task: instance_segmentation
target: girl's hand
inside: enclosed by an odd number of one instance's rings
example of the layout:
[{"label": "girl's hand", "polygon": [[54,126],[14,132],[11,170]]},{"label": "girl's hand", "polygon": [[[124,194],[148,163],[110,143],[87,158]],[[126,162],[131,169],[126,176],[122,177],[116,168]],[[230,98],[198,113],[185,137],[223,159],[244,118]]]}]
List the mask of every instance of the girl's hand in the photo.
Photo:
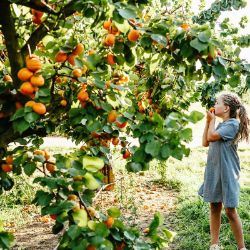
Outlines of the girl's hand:
[{"label": "girl's hand", "polygon": [[214,112],[207,111],[207,123],[209,123],[213,120],[215,120],[215,116]]}]

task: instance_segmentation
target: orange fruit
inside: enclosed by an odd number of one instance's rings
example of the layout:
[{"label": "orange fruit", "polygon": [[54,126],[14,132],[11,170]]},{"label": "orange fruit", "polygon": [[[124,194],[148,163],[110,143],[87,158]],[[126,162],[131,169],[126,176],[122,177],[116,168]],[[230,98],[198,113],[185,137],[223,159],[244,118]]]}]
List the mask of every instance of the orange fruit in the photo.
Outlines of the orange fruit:
[{"label": "orange fruit", "polygon": [[115,122],[118,116],[118,113],[114,110],[113,110],[109,112],[108,117],[108,122],[112,123]]},{"label": "orange fruit", "polygon": [[23,107],[23,106],[21,102],[17,102],[15,103],[16,109],[17,110]]},{"label": "orange fruit", "polygon": [[55,60],[56,62],[60,62],[61,63],[66,61],[68,57],[68,56],[65,52],[59,51],[55,56]]},{"label": "orange fruit", "polygon": [[55,165],[50,163],[46,163],[46,169],[51,173],[55,172],[56,170],[56,166]]},{"label": "orange fruit", "polygon": [[94,246],[90,245],[85,249],[88,250],[96,250],[96,248]]},{"label": "orange fruit", "polygon": [[111,25],[109,29],[109,33],[115,35],[119,35],[120,33],[120,32],[116,26],[115,25]]},{"label": "orange fruit", "polygon": [[78,201],[78,197],[74,194],[69,194],[67,198],[67,200],[69,200]]},{"label": "orange fruit", "polygon": [[80,43],[78,43],[72,53],[72,54],[77,55],[81,54],[84,50],[84,45]]},{"label": "orange fruit", "polygon": [[184,31],[188,31],[190,29],[190,25],[186,23],[181,24],[180,26]]},{"label": "orange fruit", "polygon": [[45,81],[42,75],[33,75],[30,79],[31,84],[34,86],[40,87],[44,85]]},{"label": "orange fruit", "polygon": [[11,172],[13,168],[13,165],[11,164],[2,164],[1,167],[4,172]]},{"label": "orange fruit", "polygon": [[110,217],[107,217],[109,218],[105,221],[104,222],[105,225],[109,228],[111,228],[114,222],[114,218]]},{"label": "orange fruit", "polygon": [[37,17],[38,16],[33,16],[32,19],[33,23],[39,25],[43,22],[42,21],[41,18]]},{"label": "orange fruit", "polygon": [[75,65],[75,59],[76,55],[75,54],[72,54],[68,55],[67,61],[73,66]]},{"label": "orange fruit", "polygon": [[50,215],[51,219],[56,220],[57,216],[56,214],[52,214]]},{"label": "orange fruit", "polygon": [[136,42],[139,38],[140,34],[138,30],[133,30],[135,29],[131,30],[128,34],[128,40],[132,42]]},{"label": "orange fruit", "polygon": [[111,34],[108,34],[106,38],[105,37],[105,42],[104,42],[106,46],[113,46],[115,43],[115,35]]},{"label": "orange fruit", "polygon": [[110,53],[107,55],[107,63],[110,65],[114,65],[115,63],[114,55]]},{"label": "orange fruit", "polygon": [[89,50],[88,54],[91,55],[97,54],[96,53],[96,51],[94,50]]},{"label": "orange fruit", "polygon": [[214,113],[215,112],[215,108],[213,107],[212,106],[209,110],[209,112]]},{"label": "orange fruit", "polygon": [[42,115],[46,113],[46,106],[42,103],[35,103],[32,107],[34,112],[40,115]]},{"label": "orange fruit", "polygon": [[27,58],[26,63],[28,69],[33,72],[41,69],[42,67],[42,63],[38,57],[30,57],[32,58]]},{"label": "orange fruit", "polygon": [[77,97],[79,101],[84,102],[88,100],[89,100],[89,96],[87,92],[85,90],[81,90],[78,94]]},{"label": "orange fruit", "polygon": [[9,75],[4,75],[3,80],[6,82],[12,82],[13,81],[11,76]]},{"label": "orange fruit", "polygon": [[126,159],[130,157],[131,155],[131,154],[127,149],[123,154],[123,158]]},{"label": "orange fruit", "polygon": [[30,71],[30,70],[26,68],[23,68],[18,71],[18,75],[17,75],[20,80],[23,81],[27,81],[33,76],[33,72]]},{"label": "orange fruit", "polygon": [[127,126],[128,122],[127,121],[123,123],[116,122],[117,127],[121,128],[125,128]]},{"label": "orange fruit", "polygon": [[44,13],[40,11],[33,9],[31,9],[32,14],[38,18],[41,18],[42,17]]},{"label": "orange fruit", "polygon": [[33,94],[34,93],[34,89],[33,85],[29,82],[24,82],[20,87],[20,92],[25,95]]},{"label": "orange fruit", "polygon": [[82,72],[81,69],[77,68],[78,69],[75,69],[72,71],[73,77],[78,78],[82,76]]},{"label": "orange fruit", "polygon": [[34,155],[41,155],[45,157],[45,152],[42,150],[38,150],[40,149],[34,151]]},{"label": "orange fruit", "polygon": [[33,105],[37,102],[30,100],[32,101],[29,101],[25,103],[25,107],[33,107]]},{"label": "orange fruit", "polygon": [[45,150],[44,149],[45,159],[48,160],[49,160],[50,156],[48,152]]},{"label": "orange fruit", "polygon": [[108,21],[104,21],[103,26],[104,29],[109,30],[111,26],[112,23],[111,20],[106,20]]},{"label": "orange fruit", "polygon": [[5,160],[7,164],[13,164],[13,157],[10,155],[9,154],[6,158],[6,160]]},{"label": "orange fruit", "polygon": [[114,137],[116,138],[112,138],[112,144],[116,146],[117,145],[118,145],[120,140],[118,139],[120,138]]},{"label": "orange fruit", "polygon": [[64,107],[67,105],[67,101],[64,99],[65,100],[61,100],[60,105]]}]

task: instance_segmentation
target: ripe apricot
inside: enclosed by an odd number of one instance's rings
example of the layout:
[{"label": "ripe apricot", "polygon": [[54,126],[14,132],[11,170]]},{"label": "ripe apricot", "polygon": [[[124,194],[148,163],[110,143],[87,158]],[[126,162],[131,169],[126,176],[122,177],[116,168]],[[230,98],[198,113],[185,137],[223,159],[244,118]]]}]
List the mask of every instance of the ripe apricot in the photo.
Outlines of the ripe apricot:
[{"label": "ripe apricot", "polygon": [[37,17],[37,18],[41,18],[42,17],[44,13],[40,11],[33,9],[31,11],[33,15]]},{"label": "ripe apricot", "polygon": [[118,113],[114,110],[113,110],[109,112],[108,117],[108,122],[112,123],[115,122],[118,116]]},{"label": "ripe apricot", "polygon": [[13,164],[13,156],[9,155],[5,158],[7,159],[4,161],[8,164]]},{"label": "ripe apricot", "polygon": [[131,154],[127,149],[123,154],[123,158],[126,159],[130,157],[131,155]]},{"label": "ripe apricot", "polygon": [[25,95],[33,94],[34,93],[34,89],[33,85],[29,82],[24,82],[20,87],[20,92]]},{"label": "ripe apricot", "polygon": [[57,52],[57,53],[55,57],[55,61],[61,63],[66,61],[68,57],[68,56],[65,52],[61,51]]},{"label": "ripe apricot", "polygon": [[65,99],[60,101],[60,105],[64,107],[67,106],[67,101]]},{"label": "ripe apricot", "polygon": [[21,102],[17,102],[15,103],[16,109],[17,110],[23,107],[23,106]]},{"label": "ripe apricot", "polygon": [[45,81],[42,75],[33,75],[30,79],[30,81],[33,86],[40,87],[44,85]]},{"label": "ripe apricot", "polygon": [[213,107],[212,106],[209,110],[209,112],[214,113],[215,112],[215,108]]},{"label": "ripe apricot", "polygon": [[46,113],[46,106],[42,103],[35,103],[32,107],[34,112],[40,115],[42,115]]},{"label": "ripe apricot", "polygon": [[114,146],[118,145],[120,140],[118,139],[120,138],[115,137],[113,138],[112,139],[112,143]]},{"label": "ripe apricot", "polygon": [[82,72],[81,69],[77,68],[78,69],[75,69],[72,71],[73,77],[78,78],[82,76]]},{"label": "ripe apricot", "polygon": [[78,197],[74,194],[69,194],[67,198],[67,200],[78,201]]},{"label": "ripe apricot", "polygon": [[4,172],[11,172],[13,169],[13,165],[11,164],[2,164],[1,167]]},{"label": "ripe apricot", "polygon": [[116,122],[117,127],[121,128],[125,128],[127,126],[128,122],[126,121],[123,123]]},{"label": "ripe apricot", "polygon": [[33,23],[39,25],[43,22],[42,21],[41,18],[37,17],[38,16],[33,16],[32,19]]},{"label": "ripe apricot", "polygon": [[67,60],[73,67],[75,64],[75,59],[76,55],[74,54],[70,54],[71,55],[68,55]]},{"label": "ripe apricot", "polygon": [[55,165],[50,163],[46,163],[46,169],[51,173],[55,172],[56,170],[56,166]]},{"label": "ripe apricot", "polygon": [[33,58],[28,58],[26,61],[27,68],[31,71],[33,72],[41,69],[42,67],[42,63],[39,58],[35,57],[31,57]]},{"label": "ripe apricot", "polygon": [[33,107],[33,105],[37,102],[30,100],[32,101],[29,101],[25,103],[25,107]]},{"label": "ripe apricot", "polygon": [[114,55],[110,53],[107,55],[107,63],[110,65],[114,65],[115,63]]},{"label": "ripe apricot", "polygon": [[111,20],[106,20],[108,21],[104,21],[103,26],[104,29],[109,30],[111,26],[112,23]]},{"label": "ripe apricot", "polygon": [[190,25],[186,23],[181,24],[180,26],[184,31],[188,31],[190,29]]},{"label": "ripe apricot", "polygon": [[85,90],[81,90],[78,94],[77,97],[79,101],[84,102],[89,100],[89,96],[87,92]]},{"label": "ripe apricot", "polygon": [[136,42],[139,38],[140,34],[138,30],[133,30],[135,29],[131,30],[128,34],[128,40],[132,42]]},{"label": "ripe apricot", "polygon": [[26,68],[23,68],[18,71],[18,75],[17,75],[20,80],[23,81],[27,81],[33,76],[33,72],[30,71],[30,70]]},{"label": "ripe apricot", "polygon": [[4,75],[3,80],[6,82],[12,82],[13,81],[11,76],[9,75]]},{"label": "ripe apricot", "polygon": [[113,46],[115,43],[115,35],[111,34],[108,34],[106,38],[105,39],[105,45],[108,46]]},{"label": "ripe apricot", "polygon": [[110,217],[107,217],[109,218],[105,221],[104,222],[105,225],[109,228],[111,228],[114,222],[114,218]]},{"label": "ripe apricot", "polygon": [[96,248],[94,247],[95,246],[89,245],[86,250],[96,250]]},{"label": "ripe apricot", "polygon": [[97,54],[96,53],[96,51],[94,50],[89,50],[88,54],[91,55]]},{"label": "ripe apricot", "polygon": [[80,43],[78,43],[74,49],[72,53],[72,54],[77,55],[81,54],[84,50],[84,45]]}]

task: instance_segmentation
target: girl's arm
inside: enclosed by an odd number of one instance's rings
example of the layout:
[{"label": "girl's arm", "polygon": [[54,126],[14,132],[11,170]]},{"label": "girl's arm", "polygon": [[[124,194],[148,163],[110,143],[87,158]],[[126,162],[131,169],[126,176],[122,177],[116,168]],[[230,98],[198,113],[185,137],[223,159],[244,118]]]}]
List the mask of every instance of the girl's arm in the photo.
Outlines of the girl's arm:
[{"label": "girl's arm", "polygon": [[220,140],[221,138],[220,134],[215,131],[215,118],[214,114],[209,112],[211,114],[208,114],[210,117],[211,118],[209,122],[209,126],[207,134],[207,138],[208,142],[211,142]]},{"label": "girl's arm", "polygon": [[209,122],[207,120],[204,130],[202,140],[202,144],[204,147],[208,147],[209,145],[209,143],[207,139],[207,135],[209,126]]}]

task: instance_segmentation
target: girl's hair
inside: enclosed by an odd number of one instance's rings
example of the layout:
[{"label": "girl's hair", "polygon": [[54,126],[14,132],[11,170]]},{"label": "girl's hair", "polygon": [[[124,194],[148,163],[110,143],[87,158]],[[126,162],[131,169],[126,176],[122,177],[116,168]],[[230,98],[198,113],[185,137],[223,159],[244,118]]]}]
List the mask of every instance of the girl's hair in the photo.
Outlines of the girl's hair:
[{"label": "girl's hair", "polygon": [[230,110],[230,118],[239,118],[240,120],[240,124],[239,131],[234,140],[234,142],[237,142],[245,140],[248,142],[249,138],[249,129],[248,127],[250,123],[250,121],[248,117],[246,109],[242,103],[241,102],[239,96],[233,93],[229,93],[228,92],[224,93],[221,93],[220,95],[225,105],[229,106]]}]

